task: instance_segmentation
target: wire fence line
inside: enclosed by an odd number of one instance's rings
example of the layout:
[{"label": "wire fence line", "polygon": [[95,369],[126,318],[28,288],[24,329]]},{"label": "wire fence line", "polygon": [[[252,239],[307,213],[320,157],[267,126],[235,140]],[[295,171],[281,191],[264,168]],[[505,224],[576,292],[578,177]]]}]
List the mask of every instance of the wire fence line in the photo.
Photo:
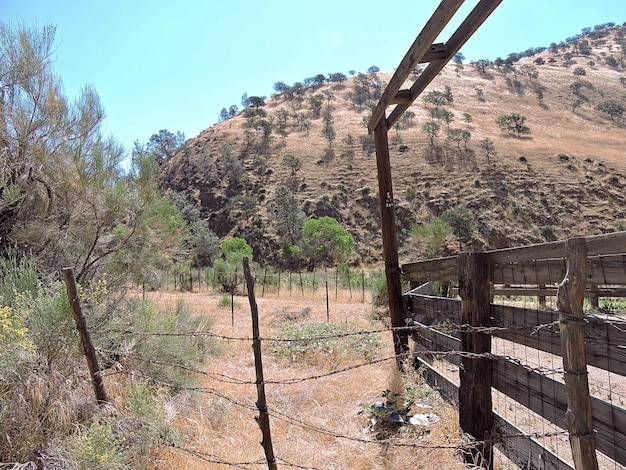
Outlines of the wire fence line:
[{"label": "wire fence line", "polygon": [[[267,411],[271,417],[308,431],[363,444],[430,449],[448,449],[463,452],[485,445],[483,441],[467,441],[462,439],[457,443],[443,445],[399,442],[393,440],[367,439],[361,437],[341,434],[331,429],[311,424],[286,414],[269,406]],[[185,366],[175,362],[162,361],[126,353],[126,358],[165,367],[178,368],[190,374],[207,377],[217,383],[246,386],[258,385],[257,381],[245,378],[239,378]],[[326,373],[284,378],[279,380],[265,379],[264,384],[272,386],[291,385],[307,381],[319,380],[360,368],[398,360],[397,355],[392,355],[359,362]],[[380,328],[366,329],[356,332],[320,335],[297,339],[291,338],[269,337],[261,339],[266,343],[283,342],[308,342],[331,339],[341,339],[351,336],[391,333],[399,328]],[[193,331],[177,333],[142,332],[120,329],[114,329],[105,331],[131,336],[208,336],[225,341],[252,342],[253,337],[221,335],[205,331]],[[510,356],[487,353],[478,354],[460,351],[424,350],[408,353],[400,359],[413,361],[416,357],[431,357],[444,358],[453,356],[475,358],[480,357],[505,361],[516,360]],[[261,465],[264,461],[236,462],[197,450],[173,446],[172,448],[205,462],[243,468]],[[213,395],[243,409],[254,412],[258,411],[252,397],[248,403],[228,395],[213,387],[189,386],[181,389]],[[463,332],[474,331],[488,334],[501,333],[505,331],[518,332],[522,330],[527,333],[529,328],[511,327],[485,328],[466,325],[446,324],[445,329],[454,332]],[[501,442],[522,437],[526,439],[546,438],[558,435],[567,435],[566,431],[549,430],[543,433],[539,432],[521,435],[517,434],[493,436],[493,441]],[[538,367],[533,369],[542,373],[563,374],[563,367],[552,368]],[[289,463],[277,457],[283,465],[294,468],[317,468]],[[424,326],[408,326],[402,329],[418,333]],[[102,372],[103,376],[125,372],[122,368]],[[156,381],[148,376],[143,377],[160,386],[169,387],[168,383]],[[432,325],[427,330],[440,331],[442,325]],[[98,349],[101,354],[110,354],[117,351]],[[537,326],[545,329],[554,327],[553,323]]]},{"label": "wire fence line", "polygon": [[[299,294],[304,296],[306,291],[321,291],[326,292],[327,296],[338,299],[340,290],[347,290],[350,300],[366,301],[368,292],[378,284],[384,277],[384,272],[377,270],[353,270],[345,266],[335,266],[319,270],[305,271],[279,270],[268,267],[259,268],[255,277],[259,296],[271,295],[278,297],[287,295],[291,296]],[[196,268],[190,267],[186,269],[180,269],[169,272],[165,277],[161,288],[167,290],[195,292],[208,291],[241,294],[247,294],[247,287],[243,272],[232,266],[225,270],[217,267]]]}]

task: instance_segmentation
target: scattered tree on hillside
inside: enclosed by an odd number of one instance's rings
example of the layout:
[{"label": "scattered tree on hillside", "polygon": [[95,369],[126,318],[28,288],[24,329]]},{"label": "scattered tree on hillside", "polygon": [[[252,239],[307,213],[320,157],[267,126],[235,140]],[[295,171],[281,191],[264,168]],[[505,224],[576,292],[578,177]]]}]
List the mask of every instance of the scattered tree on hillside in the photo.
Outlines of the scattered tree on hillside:
[{"label": "scattered tree on hillside", "polygon": [[435,106],[435,116],[440,106],[444,105],[448,101],[445,94],[440,91],[433,90],[425,95],[423,99],[424,102],[429,103]]},{"label": "scattered tree on hillside", "polygon": [[597,105],[595,109],[604,113],[609,116],[611,120],[616,120],[622,117],[626,109],[623,104],[616,100],[608,100],[602,102]]},{"label": "scattered tree on hillside", "polygon": [[525,64],[520,67],[520,72],[524,75],[528,77],[529,81],[531,81],[539,77],[539,73],[534,65]]},{"label": "scattered tree on hillside", "polygon": [[585,68],[581,67],[576,67],[573,71],[573,75],[575,75],[577,77],[586,75],[586,71]]},{"label": "scattered tree on hillside", "polygon": [[274,197],[267,205],[267,210],[268,216],[275,224],[277,233],[283,241],[283,244],[294,245],[298,244],[302,235],[302,228],[306,219],[304,212],[302,211],[300,202],[288,187],[282,185],[276,186]]},{"label": "scattered tree on hillside", "polygon": [[461,151],[460,142],[464,142],[466,150],[467,148],[467,144],[471,137],[471,133],[466,129],[455,128],[449,130],[449,138],[456,142],[458,150]]},{"label": "scattered tree on hillside", "polygon": [[290,154],[286,154],[282,160],[282,165],[290,169],[292,176],[295,176],[297,171],[301,169],[302,165],[301,159],[294,155]]},{"label": "scattered tree on hillside", "polygon": [[430,139],[431,148],[434,148],[434,140],[439,134],[441,127],[437,122],[433,121],[427,121],[422,127],[422,131],[427,134]]},{"label": "scattered tree on hillside", "polygon": [[375,74],[379,72],[380,72],[380,70],[378,66],[372,66],[368,68],[367,71],[368,74]]},{"label": "scattered tree on hillside", "polygon": [[328,141],[329,145],[329,149],[332,148],[332,142],[336,139],[336,135],[335,130],[333,125],[334,119],[332,115],[329,111],[325,111],[323,117],[324,125],[322,130],[322,134],[324,138]]},{"label": "scattered tree on hillside", "polygon": [[183,145],[185,141],[185,137],[183,133],[179,132],[175,134],[165,129],[164,129],[152,135],[148,141],[145,148],[146,151],[153,153],[155,160],[160,164],[167,159],[172,157],[177,149]]},{"label": "scattered tree on hillside", "polygon": [[342,84],[347,78],[343,73],[337,72],[339,73],[332,73],[328,75],[328,81],[335,83],[337,83]]},{"label": "scattered tree on hillside", "polygon": [[528,134],[531,132],[530,128],[526,124],[526,117],[521,115],[517,113],[511,113],[511,114],[499,116],[496,120],[496,124],[498,125],[502,132],[506,132],[510,134],[514,133],[519,137],[524,134]]},{"label": "scattered tree on hillside", "polygon": [[487,59],[482,59],[478,60],[473,63],[474,66],[481,75],[485,75],[488,67],[490,65],[490,61]]},{"label": "scattered tree on hillside", "polygon": [[311,107],[312,113],[314,117],[319,117],[323,104],[323,100],[324,96],[320,94],[316,94],[318,95],[314,95],[310,96],[309,100],[309,104]]},{"label": "scattered tree on hillside", "polygon": [[310,219],[306,221],[302,229],[302,237],[304,252],[309,258],[313,265],[320,264],[331,264],[342,260],[352,251],[354,244],[354,238],[334,218],[326,216],[318,219]]},{"label": "scattered tree on hillside", "polygon": [[287,99],[291,99],[293,96],[292,90],[290,86],[285,83],[281,81],[274,83],[273,88],[277,95],[281,95],[285,97]]},{"label": "scattered tree on hillside", "polygon": [[471,114],[470,113],[464,112],[463,115],[463,121],[468,125],[470,125],[472,123],[473,119]]},{"label": "scattered tree on hillside", "polygon": [[450,129],[450,125],[454,120],[454,114],[452,111],[445,109],[440,109],[437,116],[438,119],[443,121],[447,126],[448,130]]},{"label": "scattered tree on hillside", "polygon": [[484,153],[488,164],[490,164],[490,158],[497,155],[494,143],[491,139],[486,138],[478,142],[479,147]]}]

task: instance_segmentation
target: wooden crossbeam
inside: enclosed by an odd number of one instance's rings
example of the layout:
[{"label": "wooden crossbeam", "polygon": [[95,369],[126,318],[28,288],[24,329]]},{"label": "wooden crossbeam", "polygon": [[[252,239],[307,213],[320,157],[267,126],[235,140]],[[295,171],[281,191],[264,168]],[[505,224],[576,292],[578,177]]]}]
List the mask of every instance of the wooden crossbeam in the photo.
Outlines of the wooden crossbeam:
[{"label": "wooden crossbeam", "polygon": [[446,43],[445,48],[447,57],[443,59],[431,62],[427,67],[420,75],[417,80],[410,88],[410,101],[401,103],[396,106],[387,119],[387,126],[389,130],[413,102],[417,98],[444,67],[451,57],[453,57],[489,16],[501,2],[503,0],[481,0],[458,28]]},{"label": "wooden crossbeam", "polygon": [[463,3],[465,0],[442,0],[442,1],[415,40],[400,63],[394,74],[389,82],[372,114],[368,127],[369,132],[372,133],[380,120],[384,118],[386,109],[391,103],[399,89],[418,63],[424,58],[431,48],[435,40]]}]

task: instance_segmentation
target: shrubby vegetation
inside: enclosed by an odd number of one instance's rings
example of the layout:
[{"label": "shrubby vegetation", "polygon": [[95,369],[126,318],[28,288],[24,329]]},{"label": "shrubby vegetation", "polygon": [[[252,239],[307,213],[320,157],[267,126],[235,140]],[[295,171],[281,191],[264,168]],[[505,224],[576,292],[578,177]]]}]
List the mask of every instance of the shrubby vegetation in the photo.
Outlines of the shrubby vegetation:
[{"label": "shrubby vegetation", "polygon": [[[121,170],[125,152],[114,139],[102,136],[103,108],[94,87],[85,86],[74,102],[64,95],[61,82],[52,70],[51,55],[54,48],[55,28],[49,25],[39,29],[0,23],[0,74],[3,83],[0,98],[0,142],[2,165],[0,176],[0,373],[0,462],[35,462],[43,468],[61,460],[73,468],[142,468],[154,446],[179,439],[164,405],[194,382],[189,372],[218,350],[216,343],[186,332],[211,330],[211,319],[192,317],[182,303],[170,312],[125,294],[129,282],[158,288],[163,275],[176,263],[189,257],[201,263],[215,255],[210,249],[200,250],[212,237],[195,212],[184,204],[180,207],[156,187],[159,167],[183,146],[184,136],[163,130],[153,135],[147,145],[135,144],[130,170]],[[112,401],[108,406],[97,406],[67,296],[59,271],[64,266],[74,267],[84,313]]]}]

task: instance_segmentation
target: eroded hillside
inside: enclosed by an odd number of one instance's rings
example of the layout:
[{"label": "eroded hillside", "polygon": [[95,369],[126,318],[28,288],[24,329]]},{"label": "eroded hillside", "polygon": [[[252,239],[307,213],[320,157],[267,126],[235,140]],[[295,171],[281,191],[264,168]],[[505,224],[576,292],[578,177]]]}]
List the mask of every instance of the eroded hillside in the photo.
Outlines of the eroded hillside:
[{"label": "eroded hillside", "polygon": [[[409,261],[425,255],[423,249],[410,235],[411,227],[458,205],[470,209],[475,225],[473,247],[479,249],[494,249],[567,237],[623,230],[626,224],[626,127],[622,111],[608,112],[606,103],[626,106],[625,27],[606,27],[569,42],[530,52],[520,59],[449,64],[410,108],[410,112],[389,135],[401,259]],[[333,73],[325,80],[306,79],[208,129],[188,141],[182,150],[163,165],[162,185],[183,195],[188,204],[197,208],[219,238],[235,235],[245,238],[254,250],[255,259],[279,264],[284,262],[281,248],[284,244],[266,210],[278,185],[287,185],[297,197],[306,217],[334,216],[357,241],[352,262],[372,262],[381,259],[376,168],[373,142],[365,124],[391,73],[370,71],[342,79]],[[500,129],[496,119],[513,113],[524,117],[529,133]],[[439,126],[438,135],[428,135],[422,127],[431,120]],[[443,254],[457,251],[460,245],[450,236]],[[295,157],[302,165],[289,165],[287,155]],[[494,148],[484,146],[487,138]]]}]

